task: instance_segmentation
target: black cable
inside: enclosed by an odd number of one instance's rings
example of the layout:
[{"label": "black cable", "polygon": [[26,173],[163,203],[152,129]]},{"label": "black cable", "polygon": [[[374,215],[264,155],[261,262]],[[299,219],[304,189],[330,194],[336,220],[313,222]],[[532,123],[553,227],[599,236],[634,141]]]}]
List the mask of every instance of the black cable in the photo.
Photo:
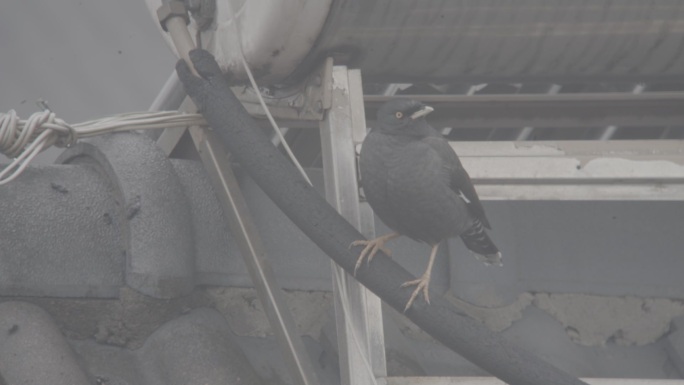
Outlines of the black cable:
[{"label": "black cable", "polygon": [[[180,60],[175,68],[187,91],[213,129],[218,133],[233,156],[280,209],[315,243],[339,265],[351,274],[362,247],[349,248],[350,242],[364,238],[358,231],[335,211],[301,176],[297,171],[270,142],[230,89],[227,75],[222,74],[212,55],[202,50],[192,50],[189,55],[202,79],[192,75],[186,63]],[[586,384],[511,343],[479,322],[461,313],[445,299],[434,296],[430,305],[418,300],[404,315],[437,340],[493,375],[512,385]],[[359,269],[356,278],[389,305],[401,312],[414,288],[399,289],[402,283],[415,277],[384,254],[379,253],[370,265]]]}]

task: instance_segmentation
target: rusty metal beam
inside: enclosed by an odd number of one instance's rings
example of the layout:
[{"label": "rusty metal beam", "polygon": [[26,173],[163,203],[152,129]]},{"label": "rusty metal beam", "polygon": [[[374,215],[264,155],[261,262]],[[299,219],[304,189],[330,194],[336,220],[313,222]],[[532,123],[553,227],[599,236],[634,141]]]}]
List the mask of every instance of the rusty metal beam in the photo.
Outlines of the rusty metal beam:
[{"label": "rusty metal beam", "polygon": [[[468,128],[503,128],[528,127],[556,128],[617,126],[622,127],[649,127],[680,126],[684,125],[684,92],[653,92],[644,94],[621,93],[587,93],[550,95],[546,94],[516,95],[409,95],[434,107],[435,111],[430,116],[430,123],[439,127]],[[365,95],[366,118],[371,126],[380,105],[394,97],[378,95]]]}]

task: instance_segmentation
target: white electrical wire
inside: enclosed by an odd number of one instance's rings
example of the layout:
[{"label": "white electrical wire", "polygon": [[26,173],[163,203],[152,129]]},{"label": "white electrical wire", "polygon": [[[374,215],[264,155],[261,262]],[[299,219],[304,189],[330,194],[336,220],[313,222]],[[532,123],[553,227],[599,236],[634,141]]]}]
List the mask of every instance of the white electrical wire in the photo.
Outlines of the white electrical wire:
[{"label": "white electrical wire", "polygon": [[233,10],[229,1],[225,3],[233,16],[233,27],[234,27],[237,39],[241,62],[246,72],[252,87],[270,123],[288,155],[305,180],[311,185],[313,185],[307,174],[292,152],[281,131],[274,119],[260,92],[257,84],[250,68],[246,61],[242,45],[241,32],[237,25],[237,15]]},{"label": "white electrical wire", "polygon": [[239,55],[246,71],[251,84],[255,91],[261,105],[265,112],[267,117],[289,157],[295,165],[305,180],[311,185],[313,185],[307,174],[296,158],[285,139],[280,129],[274,119],[259,90],[252,73],[247,64],[243,54]]},{"label": "white electrical wire", "polygon": [[201,114],[185,114],[177,111],[143,112],[128,113],[71,125],[67,124],[64,120],[57,118],[55,113],[49,110],[34,113],[26,120],[21,120],[13,109],[6,113],[0,113],[0,153],[15,159],[0,172],[0,186],[8,183],[20,175],[34,158],[42,151],[53,145],[64,147],[68,147],[80,139],[100,135],[105,133],[122,131],[182,127],[194,125],[207,125]]},{"label": "white electrical wire", "polygon": [[[336,275],[336,281],[343,312],[346,322],[353,322],[350,318],[350,304],[348,292],[346,284],[346,278],[342,269],[340,268],[335,268],[334,271]],[[362,348],[359,341],[360,339],[356,332],[356,328],[352,325],[350,328],[352,340],[357,350],[361,355],[363,364],[371,379],[373,384],[377,385],[378,383],[370,363],[370,359],[366,354],[367,350]]]}]

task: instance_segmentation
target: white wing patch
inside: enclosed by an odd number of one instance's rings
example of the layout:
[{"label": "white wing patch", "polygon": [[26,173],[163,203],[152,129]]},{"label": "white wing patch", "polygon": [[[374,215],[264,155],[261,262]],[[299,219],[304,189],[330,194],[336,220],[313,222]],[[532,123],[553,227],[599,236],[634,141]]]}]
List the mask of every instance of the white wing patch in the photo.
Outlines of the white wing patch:
[{"label": "white wing patch", "polygon": [[472,203],[471,202],[464,194],[460,189],[458,192],[458,196],[462,199],[468,204]]}]

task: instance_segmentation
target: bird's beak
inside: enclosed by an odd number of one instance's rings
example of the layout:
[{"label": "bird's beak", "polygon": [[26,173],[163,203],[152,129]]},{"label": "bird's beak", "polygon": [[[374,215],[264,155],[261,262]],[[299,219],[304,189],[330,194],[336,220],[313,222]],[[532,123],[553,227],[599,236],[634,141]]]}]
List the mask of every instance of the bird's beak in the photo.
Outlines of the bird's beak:
[{"label": "bird's beak", "polygon": [[434,111],[434,108],[433,108],[429,106],[423,106],[421,109],[413,113],[410,117],[413,120],[423,117]]}]

